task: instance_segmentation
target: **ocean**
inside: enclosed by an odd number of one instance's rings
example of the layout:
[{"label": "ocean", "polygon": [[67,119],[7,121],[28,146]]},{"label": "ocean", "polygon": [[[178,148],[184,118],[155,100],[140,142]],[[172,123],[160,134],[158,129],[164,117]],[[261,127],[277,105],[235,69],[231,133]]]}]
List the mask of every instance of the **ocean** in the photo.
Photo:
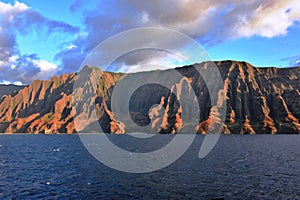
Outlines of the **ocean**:
[{"label": "ocean", "polygon": [[[203,140],[204,135],[197,135],[193,143],[184,155],[167,167],[153,172],[136,174],[122,172],[109,168],[94,158],[85,148],[78,135],[0,135],[0,199],[34,199],[38,198],[47,199],[231,199],[300,199],[300,135],[222,135],[213,150],[203,160],[198,157],[199,149]],[[133,144],[124,136],[113,135],[109,138],[124,149],[134,146],[134,151],[146,145]],[[156,142],[147,143],[147,148],[155,148],[164,144],[172,137],[164,134],[156,137]]]}]

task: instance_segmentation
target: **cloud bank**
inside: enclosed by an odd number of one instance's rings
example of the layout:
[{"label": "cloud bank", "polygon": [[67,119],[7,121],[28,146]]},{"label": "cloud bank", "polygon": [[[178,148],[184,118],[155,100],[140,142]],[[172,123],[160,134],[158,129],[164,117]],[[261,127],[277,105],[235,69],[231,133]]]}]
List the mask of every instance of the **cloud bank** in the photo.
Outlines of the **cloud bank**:
[{"label": "cloud bank", "polygon": [[[163,27],[177,30],[190,36],[206,47],[219,44],[230,39],[235,39],[256,36],[268,38],[283,36],[287,34],[289,28],[295,24],[300,22],[300,4],[295,0],[288,0],[284,1],[278,0],[252,0],[248,1],[230,0],[232,1],[224,0],[200,1],[192,0],[170,1],[169,0],[151,1],[127,0],[113,0],[108,4],[101,0],[95,10],[84,11],[84,22],[87,34],[84,39],[81,38],[73,43],[78,47],[85,47],[77,50],[73,49],[65,50],[56,56],[61,58],[67,69],[73,68],[68,63],[74,59],[79,58],[83,51],[87,53],[103,40],[115,34],[132,28],[152,26],[159,27]],[[82,1],[76,0],[70,9],[74,11],[74,9],[82,6]],[[135,67],[141,62],[139,58],[130,61],[135,62]],[[73,67],[77,64],[72,62]],[[164,38],[162,40],[156,42],[163,42]],[[83,59],[77,59],[78,61]]]}]

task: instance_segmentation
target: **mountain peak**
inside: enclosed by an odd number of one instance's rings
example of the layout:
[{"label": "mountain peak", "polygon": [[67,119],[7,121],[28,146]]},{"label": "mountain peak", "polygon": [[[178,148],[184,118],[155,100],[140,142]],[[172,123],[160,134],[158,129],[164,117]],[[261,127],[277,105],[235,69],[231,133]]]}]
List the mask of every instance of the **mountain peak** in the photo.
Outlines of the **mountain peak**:
[{"label": "mountain peak", "polygon": [[[74,124],[74,118],[86,119],[94,108],[96,103],[98,119],[90,119],[84,122],[85,126],[81,127],[81,130],[95,131],[92,125],[96,123],[100,124],[104,132],[115,133],[123,133],[131,129],[126,126],[129,119],[123,118],[118,122],[110,107],[111,91],[123,75],[119,73],[105,72],[95,67],[85,66],[80,72],[53,77],[45,81],[37,80],[28,86],[19,88],[13,93],[9,93],[0,100],[0,132],[13,133],[72,133],[80,130],[76,130]],[[248,63],[229,60],[212,62],[197,64],[203,66],[208,63],[216,63],[224,82],[224,90],[226,94],[227,113],[223,131],[225,133],[300,133],[300,93],[299,88],[300,68],[288,68],[284,69],[272,68],[257,68]],[[151,123],[151,132],[168,133],[176,133],[182,124],[180,108],[171,94],[177,94],[177,98],[181,98],[182,90],[186,88],[184,79],[173,86],[171,93],[153,84],[150,88],[144,88],[132,96],[130,110],[132,119],[139,120],[139,124]],[[199,102],[200,112],[199,125],[195,128],[198,133],[206,133],[208,127],[218,115],[217,110],[212,110],[209,99],[209,95],[204,82],[195,72],[194,65],[176,68],[181,74],[187,75]],[[78,99],[78,109],[74,111],[73,104],[74,92],[81,98],[88,92],[95,95],[95,102]],[[74,91],[74,82],[79,78],[83,78],[82,84]],[[160,78],[171,78],[166,71],[156,71],[161,74]],[[149,116],[144,114],[153,105],[159,105],[149,110]],[[9,88],[14,86],[6,86]]]}]

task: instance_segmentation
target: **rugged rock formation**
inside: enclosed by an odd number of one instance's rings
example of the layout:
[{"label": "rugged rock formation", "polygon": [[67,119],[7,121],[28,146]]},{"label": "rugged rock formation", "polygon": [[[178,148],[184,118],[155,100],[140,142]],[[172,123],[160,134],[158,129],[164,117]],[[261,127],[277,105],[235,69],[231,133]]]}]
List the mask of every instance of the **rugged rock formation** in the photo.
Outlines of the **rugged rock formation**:
[{"label": "rugged rock formation", "polygon": [[[300,133],[299,119],[300,115],[300,68],[256,68],[245,62],[224,61],[215,63],[217,65],[224,82],[224,88],[214,88],[215,92],[225,92],[227,99],[218,99],[218,104],[226,103],[227,107],[226,117],[224,125],[219,119],[220,114],[217,106],[211,105],[210,95],[205,82],[194,67],[204,72],[214,63],[209,62],[191,66],[186,66],[175,70],[183,75],[181,79],[175,80],[173,85],[169,89],[158,84],[149,84],[138,88],[130,97],[129,109],[130,117],[122,111],[113,113],[111,103],[112,93],[117,83],[127,78],[141,76],[144,80],[154,72],[146,72],[126,75],[119,73],[104,72],[96,68],[86,67],[78,74],[67,74],[44,81],[36,80],[32,84],[12,93],[8,93],[0,100],[0,132],[13,133],[61,133],[90,132],[99,131],[99,125],[104,132],[121,134],[127,132],[134,132],[139,131],[138,127],[146,127],[148,132],[159,133],[176,133],[184,126],[188,132],[206,133],[209,126],[213,127],[218,124],[223,126],[222,132],[226,134],[235,133],[248,134],[273,133]],[[197,126],[192,126],[188,123],[183,121],[182,117],[184,113],[193,113],[194,108],[192,103],[185,105],[179,105],[182,100],[186,102],[197,102],[200,109]],[[155,72],[162,79],[170,79],[170,70]],[[193,93],[197,96],[193,99],[188,99],[188,94]],[[128,94],[124,85],[124,97]],[[212,74],[211,83],[206,84],[213,84],[214,78]],[[73,92],[74,84],[76,88]]]},{"label": "rugged rock formation", "polygon": [[54,77],[49,80],[45,81],[36,80],[31,84],[20,90],[15,94],[6,96],[1,100],[0,107],[0,128],[1,132],[14,133],[50,133],[59,131],[60,132],[67,132],[71,133],[75,131],[72,125],[72,117],[70,114],[71,106],[71,96],[75,74],[66,74],[59,77]]},{"label": "rugged rock formation", "polygon": [[0,98],[1,100],[3,96],[6,95],[17,93],[17,92],[25,87],[26,86],[20,86],[11,84],[7,85],[1,85],[0,83]]}]

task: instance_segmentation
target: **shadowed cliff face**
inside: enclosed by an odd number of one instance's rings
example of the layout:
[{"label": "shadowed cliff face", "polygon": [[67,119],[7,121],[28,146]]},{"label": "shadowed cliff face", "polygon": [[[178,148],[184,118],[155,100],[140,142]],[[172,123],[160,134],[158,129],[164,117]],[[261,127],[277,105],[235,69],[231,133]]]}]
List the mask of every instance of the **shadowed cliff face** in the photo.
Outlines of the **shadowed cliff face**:
[{"label": "shadowed cliff face", "polygon": [[[126,75],[119,73],[104,72],[96,68],[85,67],[79,74],[67,74],[44,81],[34,81],[31,85],[3,97],[0,103],[0,132],[13,133],[73,133],[78,131],[83,132],[100,132],[99,126],[103,132],[120,134],[139,131],[132,123],[152,133],[177,133],[181,128],[186,127],[189,133],[195,132],[205,134],[209,126],[213,127],[220,124],[220,112],[217,106],[212,105],[206,84],[212,84],[215,80],[212,75],[208,83],[206,83],[195,68],[205,73],[212,63],[204,63],[199,65],[189,66],[175,69],[182,75],[182,78],[174,81],[173,87],[167,88],[157,84],[148,84],[140,87],[131,95],[128,108],[131,116],[126,116],[122,110],[112,112],[111,99],[113,90],[117,83],[127,77],[135,77],[140,76],[144,78],[151,73],[147,72]],[[245,62],[224,61],[216,63],[224,82],[224,88],[214,88],[215,92],[224,91],[227,99],[220,98],[217,103],[226,104],[227,108],[226,117],[222,132],[226,134],[285,133],[300,133],[299,119],[300,115],[300,68],[287,68],[283,69],[273,68],[256,68]],[[189,128],[189,123],[183,122],[182,117],[184,112],[189,114],[194,109],[193,104],[187,102],[197,102],[200,108],[197,125]],[[170,78],[170,70],[156,72],[161,79]],[[187,94],[192,92],[196,95],[196,99],[188,99]],[[73,92],[75,80],[78,84]],[[77,81],[88,77],[87,81]],[[182,105],[178,102],[184,102],[188,105]],[[96,110],[96,115],[91,114]],[[125,89],[122,95],[126,95]]]},{"label": "shadowed cliff face", "polygon": [[20,90],[24,88],[26,86],[11,85],[13,84],[5,85],[1,85],[0,83],[0,100],[2,99],[4,95],[7,95],[12,94],[12,95],[16,93]]}]

